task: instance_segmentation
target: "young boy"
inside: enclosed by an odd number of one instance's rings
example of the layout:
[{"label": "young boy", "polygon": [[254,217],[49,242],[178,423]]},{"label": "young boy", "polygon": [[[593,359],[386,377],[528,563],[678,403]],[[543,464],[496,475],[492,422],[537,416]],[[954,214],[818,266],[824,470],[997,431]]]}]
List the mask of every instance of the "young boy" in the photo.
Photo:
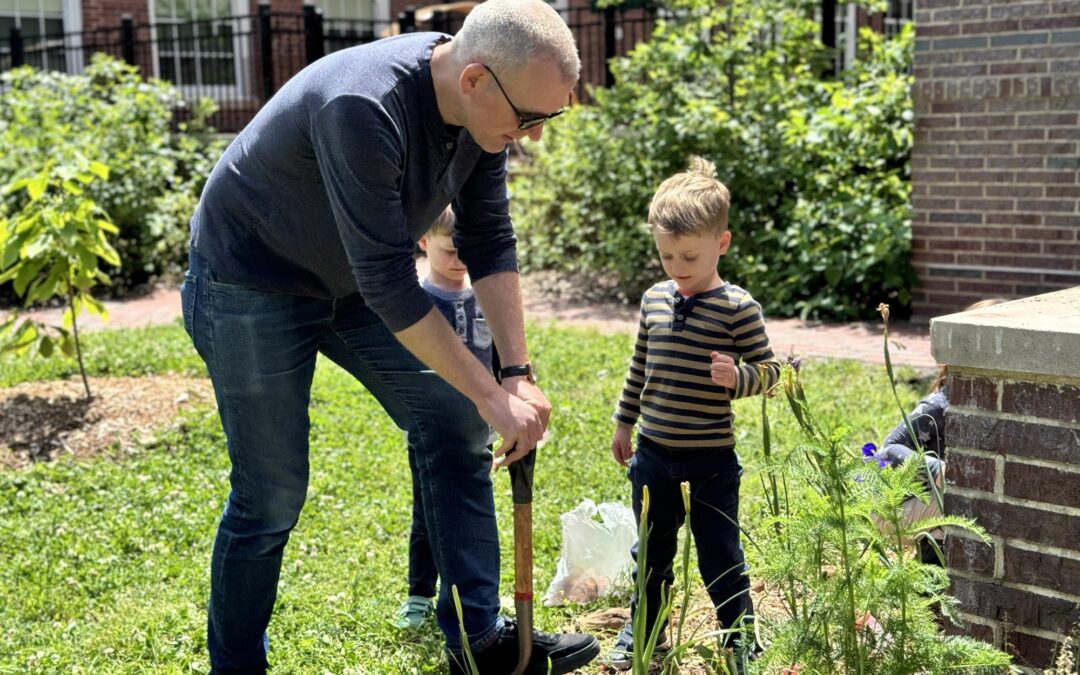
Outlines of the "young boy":
[{"label": "young boy", "polygon": [[[427,256],[430,271],[421,281],[422,288],[427,292],[466,347],[490,370],[492,361],[492,336],[467,278],[467,270],[459,258],[452,237],[456,222],[452,209],[448,206],[418,243]],[[403,629],[416,629],[434,612],[436,591],[437,572],[424,520],[423,499],[419,483],[413,442],[408,442],[408,453],[413,489],[413,516],[409,545],[408,582],[408,598],[402,603],[393,625]]]},{"label": "young boy", "polygon": [[[686,519],[679,483],[689,480],[692,504],[690,525],[698,553],[700,571],[723,628],[735,628],[753,621],[754,614],[738,529],[738,497],[741,469],[736,453],[731,399],[763,393],[778,377],[779,369],[769,345],[760,308],[747,291],[721,279],[716,266],[731,244],[728,228],[729,190],[716,179],[712,163],[694,156],[689,169],[662,182],[650,205],[649,226],[668,279],[645,291],[641,303],[641,319],[635,349],[614,419],[617,425],[610,445],[616,461],[629,468],[634,510],[640,525],[643,488],[649,486],[650,500],[647,558],[640,561],[636,543],[631,552],[638,565],[646,564],[646,635],[657,621],[661,586],[672,588],[678,530]],[[632,621],[623,629],[607,662],[619,671],[632,667]],[[636,453],[630,445],[633,425],[639,424]],[[631,599],[631,614],[638,612],[639,598]],[[668,639],[663,634],[657,644],[662,651]],[[759,376],[758,365],[765,365],[765,381]]]}]

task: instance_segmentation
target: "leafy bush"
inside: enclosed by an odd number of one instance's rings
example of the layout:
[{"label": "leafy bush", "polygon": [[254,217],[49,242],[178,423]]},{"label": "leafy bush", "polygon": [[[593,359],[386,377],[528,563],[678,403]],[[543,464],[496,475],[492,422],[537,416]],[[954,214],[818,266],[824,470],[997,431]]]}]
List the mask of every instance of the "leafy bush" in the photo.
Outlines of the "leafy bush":
[{"label": "leafy bush", "polygon": [[107,310],[89,294],[94,285],[110,281],[99,269],[99,260],[115,266],[121,262],[108,237],[118,232],[87,193],[96,181],[108,179],[108,168],[99,162],[85,161],[83,166],[47,164],[39,173],[16,181],[5,187],[4,194],[25,191],[28,204],[11,220],[0,211],[0,284],[11,281],[14,292],[23,299],[25,305],[58,298],[66,303],[62,326],[50,326],[30,318],[22,319],[17,311],[0,322],[0,353],[8,351],[24,354],[34,351],[47,359],[58,345],[64,355],[77,358],[87,397],[91,397],[78,331],[78,318],[83,308],[104,317]]},{"label": "leafy bush", "polygon": [[[4,91],[0,96],[0,142],[6,150],[0,158],[0,185],[39,172],[46,164],[76,164],[89,159],[109,166],[110,179],[89,185],[90,195],[121,231],[115,244],[123,264],[108,270],[116,288],[122,290],[163,277],[178,277],[185,265],[187,224],[201,188],[220,151],[220,142],[210,137],[204,121],[214,110],[209,98],[193,106],[190,121],[179,126],[180,133],[173,134],[174,111],[181,103],[179,92],[170,84],[155,80],[144,81],[135,68],[99,53],[82,74],[72,75],[21,68],[3,74]],[[18,212],[26,203],[20,192],[2,197],[9,212]]]},{"label": "leafy bush", "polygon": [[910,26],[890,40],[865,30],[860,37],[860,61],[836,80],[824,77],[832,55],[819,41],[813,2],[806,0],[736,0],[720,5],[709,0],[673,0],[678,19],[659,22],[650,41],[612,64],[616,86],[591,91],[596,104],[578,106],[545,130],[544,144],[513,181],[515,215],[521,235],[524,269],[554,269],[584,280],[595,291],[633,300],[662,274],[645,223],[651,194],[665,177],[684,169],[691,153],[711,159],[734,196],[731,214],[733,245],[721,268],[725,277],[756,290],[770,314],[847,318],[869,316],[880,301],[906,305],[911,281],[909,188],[912,106],[909,91],[913,36]]}]

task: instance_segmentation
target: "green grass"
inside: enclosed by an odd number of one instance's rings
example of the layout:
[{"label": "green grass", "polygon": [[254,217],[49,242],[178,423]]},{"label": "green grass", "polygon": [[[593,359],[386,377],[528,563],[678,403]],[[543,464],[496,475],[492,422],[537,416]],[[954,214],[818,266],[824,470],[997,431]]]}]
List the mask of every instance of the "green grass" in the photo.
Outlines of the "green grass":
[{"label": "green grass", "polygon": [[[155,444],[124,460],[61,461],[21,470],[0,470],[0,673],[206,673],[205,604],[208,591],[207,570],[215,525],[227,491],[228,464],[219,423],[210,409],[189,411],[179,429],[160,433]],[[407,639],[387,622],[404,596],[411,492],[402,436],[362,387],[325,360],[317,370],[312,403],[311,485],[307,505],[286,552],[277,605],[270,629],[272,663],[278,673],[358,673],[445,672],[440,637],[435,629]],[[530,348],[553,406],[552,437],[538,458],[534,507],[536,589],[539,596],[553,577],[560,546],[560,515],[584,499],[629,501],[629,485],[610,455],[611,413],[631,350],[630,337],[530,325]],[[811,402],[824,422],[852,426],[856,439],[879,440],[898,418],[882,368],[845,361],[809,361],[803,368]],[[202,367],[181,327],[175,326],[94,333],[87,338],[88,364],[93,374],[202,373]],[[743,520],[751,525],[761,512],[759,398],[736,402],[739,454],[745,466]],[[0,386],[72,375],[73,365],[60,361],[17,361],[0,357]],[[494,478],[503,539],[503,597],[512,598],[512,520],[508,477],[502,472]],[[800,435],[780,396],[769,402],[776,448],[792,445]],[[537,626],[555,630],[610,602],[593,606],[552,609],[537,607]],[[904,386],[905,403],[913,403],[920,391]]]}]

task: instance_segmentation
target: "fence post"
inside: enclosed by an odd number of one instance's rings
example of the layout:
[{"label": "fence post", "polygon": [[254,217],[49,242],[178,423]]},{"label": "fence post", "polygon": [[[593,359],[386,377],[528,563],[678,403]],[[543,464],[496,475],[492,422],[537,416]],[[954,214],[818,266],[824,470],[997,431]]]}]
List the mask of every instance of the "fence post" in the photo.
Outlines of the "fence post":
[{"label": "fence post", "polygon": [[274,89],[272,34],[270,7],[269,2],[262,1],[258,7],[262,75],[264,103],[272,97]]},{"label": "fence post", "polygon": [[323,16],[314,5],[307,4],[303,5],[306,61],[309,64],[325,55],[325,48],[323,22]]},{"label": "fence post", "polygon": [[25,64],[25,53],[23,40],[19,28],[12,26],[9,32],[10,55],[12,68],[16,68]]},{"label": "fence post", "polygon": [[431,21],[431,30],[437,32],[448,33],[449,13],[442,11],[433,11]]},{"label": "fence post", "polygon": [[610,87],[614,85],[614,77],[611,67],[611,61],[616,55],[616,11],[613,6],[609,6],[604,9],[604,52],[605,74],[605,87]]},{"label": "fence post", "polygon": [[823,46],[827,48],[827,52],[829,56],[829,64],[825,70],[825,74],[830,76],[835,74],[836,53],[835,52],[837,44],[836,35],[836,0],[823,0],[821,8],[821,38]]},{"label": "fence post", "polygon": [[400,33],[411,33],[416,31],[415,6],[409,6],[399,14],[398,21]]},{"label": "fence post", "polygon": [[133,18],[131,14],[123,14],[121,21],[121,52],[123,60],[130,65],[135,65],[135,53],[134,30]]}]

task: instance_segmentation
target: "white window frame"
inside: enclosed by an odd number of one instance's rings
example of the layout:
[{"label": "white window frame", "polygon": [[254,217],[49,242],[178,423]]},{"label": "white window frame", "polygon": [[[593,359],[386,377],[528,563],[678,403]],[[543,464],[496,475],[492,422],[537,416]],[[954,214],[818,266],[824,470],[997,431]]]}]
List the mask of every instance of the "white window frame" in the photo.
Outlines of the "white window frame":
[{"label": "white window frame", "polygon": [[[348,0],[353,4],[365,4],[371,7],[371,15],[370,19],[355,19],[352,17],[346,17],[329,14],[325,8],[319,7],[324,19],[339,19],[364,21],[369,20],[374,21],[378,21],[380,16],[380,5],[382,5],[385,12],[388,16],[390,10],[389,0]],[[318,6],[317,0],[304,0],[302,4],[312,4]]]},{"label": "white window frame", "polygon": [[[34,12],[29,13],[21,11],[17,3],[12,13],[5,13],[5,16],[9,16],[14,19],[16,24],[20,26],[26,21],[34,21],[38,23],[40,29],[42,29],[42,35],[45,36],[44,27],[44,22],[46,18],[54,19],[55,15],[51,13],[47,16],[43,5],[43,0],[38,0],[38,9]],[[60,10],[61,32],[65,33],[69,32],[67,20],[67,3],[62,1]],[[49,70],[54,68],[49,60],[48,47],[46,51],[42,53],[44,70]],[[68,65],[66,59],[64,65]]]},{"label": "white window frame", "polygon": [[[235,84],[227,85],[217,84],[173,83],[185,97],[208,96],[220,100],[247,102],[251,98],[251,60],[250,37],[253,27],[249,16],[249,6],[247,0],[229,0],[230,12],[228,19],[234,25],[233,44],[233,66],[235,74]],[[147,0],[149,19],[152,27],[151,36],[151,57],[154,77],[161,77],[159,44],[162,38],[158,33],[159,22],[155,14],[155,0]],[[194,53],[196,68],[200,67],[199,54]],[[185,52],[174,52],[175,58],[180,56]],[[175,72],[182,73],[178,63]],[[239,20],[235,17],[246,17]]]},{"label": "white window frame", "polygon": [[82,10],[82,0],[62,0],[62,17],[65,34],[71,34],[71,39],[65,50],[65,55],[68,73],[82,73],[85,66],[82,47],[82,33],[83,29]]},{"label": "white window frame", "polygon": [[390,0],[375,0],[374,9],[374,20],[378,22],[386,22],[387,26],[392,21]]}]

